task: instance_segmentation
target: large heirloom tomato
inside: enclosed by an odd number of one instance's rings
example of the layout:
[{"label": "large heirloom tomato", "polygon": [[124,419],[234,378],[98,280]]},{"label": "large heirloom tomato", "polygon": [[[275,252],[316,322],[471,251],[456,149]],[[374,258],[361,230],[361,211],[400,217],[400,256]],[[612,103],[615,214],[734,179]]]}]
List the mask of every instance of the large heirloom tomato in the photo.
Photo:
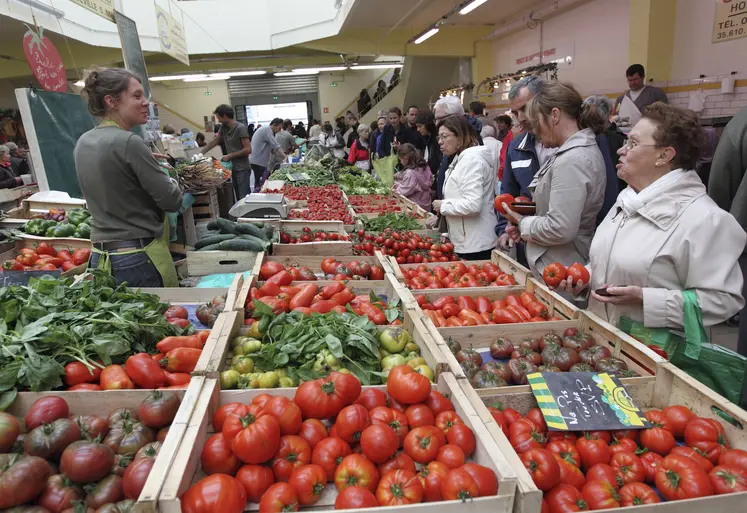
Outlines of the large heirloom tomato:
[{"label": "large heirloom tomato", "polygon": [[580,490],[582,489],[586,482],[586,478],[580,468],[576,466],[568,460],[564,459],[557,454],[553,454],[553,456],[559,464],[560,474],[560,482],[564,484],[568,484]]},{"label": "large heirloom tomato", "polygon": [[85,494],[80,486],[74,484],[70,479],[63,475],[59,474],[50,477],[47,482],[45,487],[37,501],[40,506],[53,513],[60,513],[66,509],[73,507],[74,503],[80,501],[84,498]]},{"label": "large heirloom tomato", "polygon": [[443,482],[450,470],[446,465],[438,461],[434,461],[422,467],[419,473],[419,478],[423,487],[424,493],[424,500],[428,502],[442,501],[441,489]]},{"label": "large heirloom tomato", "polygon": [[686,457],[675,455],[665,457],[658,469],[655,478],[655,484],[661,495],[668,500],[674,500],[694,498],[713,495],[714,489],[707,473],[694,461]]},{"label": "large heirloom tomato", "polygon": [[463,468],[450,470],[442,483],[441,492],[443,500],[457,500],[466,501],[480,496],[479,488],[477,483],[473,477]]},{"label": "large heirloom tomato", "polygon": [[368,412],[362,405],[356,404],[352,404],[342,409],[336,418],[335,425],[337,436],[349,443],[354,443],[359,441],[362,433],[371,423]]},{"label": "large heirloom tomato", "polygon": [[67,477],[77,483],[89,483],[99,481],[108,475],[114,463],[115,457],[114,452],[104,444],[84,441],[77,441],[66,447],[61,456],[60,470]]},{"label": "large heirloom tomato", "polygon": [[382,463],[393,457],[399,446],[399,439],[396,432],[387,425],[377,424],[366,427],[360,438],[360,446],[365,457],[376,464]]},{"label": "large heirloom tomato", "polygon": [[427,464],[436,459],[439,450],[446,442],[446,438],[442,431],[434,426],[420,426],[410,431],[405,439],[404,450],[415,462],[422,464]]},{"label": "large heirloom tomato", "polygon": [[273,416],[277,419],[280,426],[280,435],[297,435],[301,429],[302,423],[302,414],[300,408],[294,403],[287,398],[282,396],[274,396],[266,402],[263,407],[264,412]]},{"label": "large heirloom tomato", "polygon": [[380,478],[379,473],[375,465],[360,454],[350,454],[344,458],[335,471],[334,478],[335,485],[338,491],[350,486],[362,486],[370,490],[372,493],[375,492]]},{"label": "large heirloom tomato", "polygon": [[655,482],[656,469],[658,468],[663,460],[662,456],[654,452],[646,451],[639,456],[644,468],[645,482],[652,484]]},{"label": "large heirloom tomato", "polygon": [[580,456],[583,469],[589,469],[597,463],[608,463],[610,458],[610,451],[609,447],[605,441],[597,438],[591,437],[588,433],[577,440],[576,447]]},{"label": "large heirloom tomato", "polygon": [[274,475],[271,469],[260,465],[245,465],[239,469],[236,475],[236,479],[242,484],[246,492],[248,500],[255,503],[259,503],[263,494],[275,481]]},{"label": "large heirloom tomato", "polygon": [[387,378],[387,393],[393,398],[399,402],[405,404],[414,404],[426,401],[430,395],[431,391],[431,381],[425,376],[420,374],[411,367],[407,365],[400,365],[392,369]]},{"label": "large heirloom tomato", "polygon": [[327,475],[327,481],[334,481],[334,477],[336,469],[346,456],[352,454],[351,448],[347,442],[337,437],[330,436],[317,444],[312,453],[312,463],[318,465],[324,469]]},{"label": "large heirloom tomato", "polygon": [[721,494],[747,491],[747,470],[737,467],[731,467],[718,465],[711,470],[709,477],[717,494]]},{"label": "large heirloom tomato", "polygon": [[316,503],[319,500],[327,482],[325,470],[318,465],[312,464],[308,464],[294,469],[288,482],[296,490],[300,505],[308,505]]},{"label": "large heirloom tomato", "polygon": [[266,513],[275,513],[295,511],[299,511],[299,502],[297,492],[292,486],[287,483],[282,482],[273,484],[263,495],[259,504],[259,511]]},{"label": "large heirloom tomato", "polygon": [[626,507],[643,505],[648,504],[655,504],[660,502],[660,498],[651,487],[643,483],[633,482],[623,486],[618,492],[621,507]]},{"label": "large heirloom tomato", "polygon": [[539,448],[534,448],[520,455],[521,460],[531,476],[537,488],[543,491],[548,491],[560,483],[560,466],[551,452],[545,449]]},{"label": "large heirloom tomato", "polygon": [[382,424],[391,427],[397,435],[400,448],[404,443],[404,441],[409,429],[408,420],[406,414],[387,407],[377,406],[369,411],[369,416],[373,425]]},{"label": "large heirloom tomato", "polygon": [[509,426],[509,441],[519,455],[534,448],[543,448],[545,444],[545,439],[544,435],[538,432],[533,422],[525,418],[519,418]]},{"label": "large heirloom tomato", "polygon": [[636,482],[644,482],[645,478],[645,469],[639,457],[633,453],[619,452],[612,455],[609,464],[615,471],[618,482],[625,484]]},{"label": "large heirloom tomato", "polygon": [[474,463],[467,463],[461,468],[464,470],[473,478],[477,485],[480,497],[493,496],[497,494],[499,485],[496,474],[490,469],[484,466]]},{"label": "large heirloom tomato", "polygon": [[211,513],[215,512],[228,513],[241,513],[246,505],[247,495],[243,485],[233,477],[222,474],[214,474],[199,481],[187,490],[181,497],[182,513]]},{"label": "large heirloom tomato", "polygon": [[475,436],[471,428],[464,424],[457,424],[450,428],[446,435],[447,441],[449,444],[457,446],[462,449],[466,458],[470,457],[476,448],[476,441]]},{"label": "large heirloom tomato", "polygon": [[58,459],[67,446],[80,439],[80,429],[72,420],[65,418],[61,418],[50,423],[41,425],[31,431],[24,436],[24,452],[29,455],[41,457],[47,459]]},{"label": "large heirloom tomato", "polygon": [[249,464],[261,464],[272,458],[280,444],[280,427],[278,421],[272,415],[264,415],[258,418],[251,415],[242,418],[243,429],[236,434],[231,443],[232,450],[240,460]]},{"label": "large heirloom tomato", "polygon": [[566,484],[560,484],[550,491],[546,493],[544,497],[549,507],[551,513],[560,513],[586,511],[590,509],[581,492],[573,486]]},{"label": "large heirloom tomato", "polygon": [[582,494],[585,501],[592,510],[612,508],[616,508],[620,507],[619,498],[616,488],[612,486],[608,483],[603,481],[590,481],[582,488]]},{"label": "large heirloom tomato", "polygon": [[302,437],[295,435],[286,435],[281,437],[277,451],[274,456],[271,465],[274,474],[277,481],[282,481],[287,482],[295,468],[311,463],[312,452],[310,446]]},{"label": "large heirloom tomato", "polygon": [[380,506],[395,506],[419,503],[423,501],[423,486],[415,473],[407,470],[392,470],[383,476],[378,485],[376,492],[376,498]]},{"label": "large heirloom tomato", "polygon": [[340,491],[335,501],[335,509],[358,509],[376,507],[379,505],[373,493],[366,488],[359,486],[350,486]]},{"label": "large heirloom tomato", "polygon": [[4,453],[9,451],[15,442],[20,432],[20,425],[16,417],[4,412],[0,412],[0,453]]},{"label": "large heirloom tomato", "polygon": [[304,418],[317,418],[322,419],[336,416],[344,407],[354,402],[361,395],[361,383],[354,375],[336,372],[332,372],[328,377],[302,383],[296,391],[293,402],[298,405]]},{"label": "large heirloom tomato", "polygon": [[231,444],[227,442],[222,433],[217,433],[210,436],[203,447],[200,458],[202,470],[208,475],[219,473],[231,475],[235,475],[237,471],[241,466],[241,463],[231,450]]},{"label": "large heirloom tomato", "polygon": [[69,415],[69,408],[65,400],[57,396],[45,396],[35,401],[28,410],[25,419],[26,430],[30,431],[43,424],[50,423],[58,419],[67,418]]},{"label": "large heirloom tomato", "polygon": [[724,429],[721,423],[715,420],[702,417],[696,417],[687,423],[684,434],[686,444],[698,450],[713,463],[716,464],[720,456],[731,448],[725,433]]},{"label": "large heirloom tomato", "polygon": [[312,450],[314,449],[319,442],[328,437],[328,432],[326,426],[318,419],[306,419],[302,424],[298,434],[307,441]]}]

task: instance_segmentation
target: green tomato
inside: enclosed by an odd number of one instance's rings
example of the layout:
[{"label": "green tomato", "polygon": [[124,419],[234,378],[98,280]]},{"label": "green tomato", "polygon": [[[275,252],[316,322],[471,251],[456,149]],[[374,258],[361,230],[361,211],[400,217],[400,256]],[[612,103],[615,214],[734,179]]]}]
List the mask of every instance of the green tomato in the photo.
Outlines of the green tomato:
[{"label": "green tomato", "polygon": [[233,368],[241,374],[253,373],[254,369],[254,361],[250,357],[244,356],[233,357],[232,364]]},{"label": "green tomato", "polygon": [[384,370],[391,369],[397,366],[406,364],[406,360],[402,355],[396,354],[388,356],[381,360],[382,369]]},{"label": "green tomato", "polygon": [[274,388],[278,386],[280,379],[276,372],[270,371],[261,374],[259,378],[259,388]]},{"label": "green tomato", "polygon": [[391,353],[398,353],[402,351],[407,343],[406,339],[402,336],[403,332],[406,333],[406,331],[400,328],[388,328],[381,332],[378,338],[380,343],[383,348]]},{"label": "green tomato", "polygon": [[420,374],[424,375],[425,376],[432,382],[434,381],[434,373],[432,369],[428,366],[426,365],[420,365],[414,368],[414,370]]},{"label": "green tomato", "polygon": [[243,351],[243,354],[249,355],[257,352],[262,348],[262,343],[255,339],[249,338],[244,341],[241,347]]},{"label": "green tomato", "polygon": [[262,338],[262,334],[259,328],[259,322],[255,322],[250,325],[247,335],[248,333],[249,337],[251,337],[256,339],[260,339]]},{"label": "green tomato", "polygon": [[421,357],[419,353],[411,352],[404,355],[406,360],[409,362],[410,361],[417,358],[421,358]]},{"label": "green tomato", "polygon": [[276,373],[277,373],[280,378],[288,377],[288,373],[286,368],[279,368],[274,371]]},{"label": "green tomato", "polygon": [[248,337],[244,336],[237,336],[231,341],[231,345],[234,349],[235,348],[241,345],[247,340],[248,340]]},{"label": "green tomato", "polygon": [[420,347],[414,342],[409,342],[409,343],[405,345],[405,352],[412,353],[410,352],[420,353]]},{"label": "green tomato", "polygon": [[291,377],[281,377],[279,380],[279,387],[282,388],[291,388],[297,386]]},{"label": "green tomato", "polygon": [[391,353],[383,348],[384,347],[379,347],[380,360],[390,355]]},{"label": "green tomato", "polygon": [[427,363],[425,359],[421,357],[416,357],[407,361],[407,365],[413,368],[413,369],[421,365],[427,365]]},{"label": "green tomato", "polygon": [[220,379],[221,389],[235,389],[237,386],[239,381],[240,375],[236,370],[231,369],[226,371],[221,372]]}]

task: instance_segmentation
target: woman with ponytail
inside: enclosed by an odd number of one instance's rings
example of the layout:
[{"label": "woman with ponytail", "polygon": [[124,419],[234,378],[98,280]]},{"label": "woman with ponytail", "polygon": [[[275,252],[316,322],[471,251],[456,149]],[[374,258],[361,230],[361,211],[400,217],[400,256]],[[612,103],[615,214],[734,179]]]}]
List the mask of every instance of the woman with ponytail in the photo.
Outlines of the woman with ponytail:
[{"label": "woman with ponytail", "polygon": [[558,148],[557,152],[540,168],[529,187],[537,206],[535,216],[522,216],[507,209],[508,217],[515,221],[505,230],[515,242],[526,241],[527,260],[535,277],[541,278],[545,267],[556,261],[566,266],[579,262],[584,265],[588,262],[590,245],[594,234],[597,215],[603,204],[606,182],[604,157],[598,147],[595,134],[605,129],[606,121],[595,103],[585,102],[573,86],[557,82],[545,82],[526,107],[526,114],[538,139],[547,148]]}]

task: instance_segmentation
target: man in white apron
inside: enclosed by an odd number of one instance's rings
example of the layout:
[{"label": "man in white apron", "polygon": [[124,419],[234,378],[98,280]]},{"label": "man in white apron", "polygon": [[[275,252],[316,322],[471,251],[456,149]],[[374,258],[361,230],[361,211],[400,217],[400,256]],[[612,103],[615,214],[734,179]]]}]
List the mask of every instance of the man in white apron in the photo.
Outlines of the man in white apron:
[{"label": "man in white apron", "polygon": [[616,122],[618,129],[626,135],[642,116],[642,113],[645,107],[658,101],[668,103],[667,97],[662,89],[652,86],[645,85],[645,72],[644,67],[640,64],[633,64],[626,71],[626,75],[629,87],[629,90],[618,98],[615,104],[613,121]]}]

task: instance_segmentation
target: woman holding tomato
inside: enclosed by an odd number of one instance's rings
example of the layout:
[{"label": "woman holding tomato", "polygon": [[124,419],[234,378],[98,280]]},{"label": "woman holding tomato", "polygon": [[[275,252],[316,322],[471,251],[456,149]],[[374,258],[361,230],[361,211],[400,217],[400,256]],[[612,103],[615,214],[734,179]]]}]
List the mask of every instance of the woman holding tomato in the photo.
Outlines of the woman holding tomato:
[{"label": "woman holding tomato", "polygon": [[443,154],[454,158],[446,171],[443,189],[443,200],[437,200],[433,202],[434,211],[445,217],[448,225],[449,238],[454,245],[456,254],[466,260],[489,260],[498,239],[494,232],[495,216],[493,205],[496,174],[491,162],[491,152],[487,147],[478,145],[478,135],[463,115],[450,115],[438,123],[438,140]]},{"label": "woman holding tomato", "polygon": [[175,268],[168,247],[168,225],[165,221],[165,212],[177,212],[182,206],[182,194],[178,185],[162,170],[144,141],[131,131],[133,127],[147,123],[149,100],[138,78],[132,72],[119,68],[109,68],[90,72],[85,81],[84,93],[91,114],[104,119],[98,126],[82,135],[76,144],[74,156],[78,179],[92,217],[92,234],[93,249],[89,267],[109,271],[118,282],[126,282],[133,287],[177,287],[178,283]]},{"label": "woman holding tomato", "polygon": [[504,207],[515,223],[506,228],[506,232],[515,242],[526,241],[527,261],[535,277],[541,280],[545,267],[554,262],[569,266],[575,262],[587,263],[589,249],[596,225],[596,218],[604,199],[606,180],[604,158],[597,145],[595,132],[603,129],[606,122],[594,104],[585,102],[574,87],[557,82],[543,82],[537,93],[527,105],[526,114],[538,138],[546,148],[558,148],[557,152],[544,163],[529,186],[537,206],[535,216],[522,216],[514,212],[504,203]]},{"label": "woman holding tomato", "polygon": [[[747,236],[733,216],[722,210],[707,196],[705,187],[694,170],[703,149],[703,132],[697,118],[692,112],[658,102],[648,107],[630,133],[626,144],[618,152],[621,157],[617,167],[618,176],[628,183],[596,233],[590,251],[591,288],[589,306],[592,311],[615,325],[624,316],[648,328],[683,328],[685,297],[695,296],[702,312],[702,321],[705,326],[721,323],[739,311],[743,305],[742,289],[743,277],[737,261],[745,247]],[[575,293],[586,287],[576,283]]]}]

